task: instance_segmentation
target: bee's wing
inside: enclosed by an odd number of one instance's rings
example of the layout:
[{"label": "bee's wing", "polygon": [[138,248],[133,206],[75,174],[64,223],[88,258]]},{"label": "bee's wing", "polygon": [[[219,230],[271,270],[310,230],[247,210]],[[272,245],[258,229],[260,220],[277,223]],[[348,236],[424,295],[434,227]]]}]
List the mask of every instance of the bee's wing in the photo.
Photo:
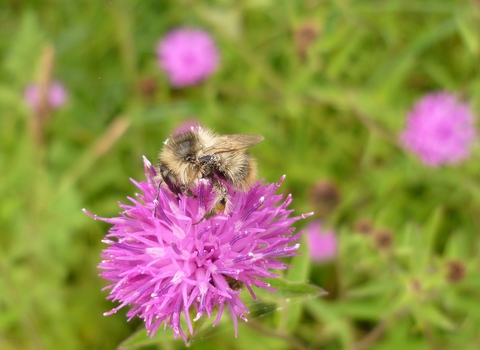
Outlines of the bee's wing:
[{"label": "bee's wing", "polygon": [[260,135],[240,134],[233,134],[231,135],[222,135],[217,137],[215,143],[202,151],[205,153],[216,153],[229,152],[233,151],[246,149],[257,144],[262,141],[264,137]]}]

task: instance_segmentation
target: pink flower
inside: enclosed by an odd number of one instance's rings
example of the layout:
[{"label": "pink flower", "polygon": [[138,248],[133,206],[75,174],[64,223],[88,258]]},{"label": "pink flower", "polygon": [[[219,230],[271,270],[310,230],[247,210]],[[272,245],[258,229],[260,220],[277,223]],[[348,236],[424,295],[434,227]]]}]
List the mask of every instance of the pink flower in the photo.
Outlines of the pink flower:
[{"label": "pink flower", "polygon": [[337,253],[337,239],[336,234],[332,231],[322,230],[321,224],[319,221],[315,221],[307,225],[306,229],[309,251],[311,259],[315,262],[322,262],[332,260],[336,257]]},{"label": "pink flower", "polygon": [[98,267],[104,271],[100,275],[113,283],[107,288],[111,289],[108,299],[118,300],[121,304],[105,315],[113,314],[126,305],[133,306],[127,314],[130,319],[136,316],[144,319],[149,335],[153,336],[162,323],[164,328],[171,327],[176,337],[180,336],[188,342],[180,321],[183,312],[189,332],[193,334],[191,314],[195,314],[194,322],[205,316],[209,318],[217,311],[214,326],[218,323],[225,307],[229,310],[237,333],[237,317],[246,320],[247,308],[239,297],[240,288],[245,287],[256,300],[253,287],[276,291],[261,279],[279,276],[271,269],[286,269],[287,265],[277,259],[295,255],[298,248],[299,233],[294,233],[293,223],[311,214],[289,217],[292,211],[286,208],[292,200],[290,195],[281,204],[282,196],[274,194],[283,179],[276,184],[255,183],[247,193],[230,191],[233,212],[219,214],[207,220],[201,220],[208,209],[208,200],[212,193],[212,185],[206,180],[202,180],[194,199],[180,194],[178,200],[164,187],[158,188],[155,169],[148,160],[144,159],[147,182],[133,182],[141,190],[136,199],[129,197],[130,204],[120,204],[123,211],[116,218],[100,218],[85,211],[89,215],[113,225],[103,242],[109,245],[102,253],[103,260]]},{"label": "pink flower", "polygon": [[196,119],[192,119],[194,118],[182,122],[174,131],[173,134],[176,135],[184,133],[191,130],[192,128],[196,128],[201,127],[201,123]]},{"label": "pink flower", "polygon": [[[68,97],[66,90],[62,84],[56,81],[49,86],[47,93],[47,102],[50,108],[57,109],[61,107],[65,104]],[[31,84],[24,90],[24,98],[28,106],[33,110],[38,110],[40,107],[40,89],[38,84]]]},{"label": "pink flower", "polygon": [[419,157],[424,164],[434,167],[444,164],[455,164],[469,157],[470,153],[470,147],[476,138],[476,134],[474,126],[474,115],[467,104],[459,102],[455,96],[445,92],[427,94],[415,104],[412,112],[408,115],[406,128],[400,136],[400,140],[404,147]]},{"label": "pink flower", "polygon": [[157,53],[160,67],[166,72],[172,85],[176,87],[181,87],[193,85],[205,79],[217,70],[219,58],[219,54],[212,38],[207,32],[198,29],[181,28],[170,31],[157,46]]}]

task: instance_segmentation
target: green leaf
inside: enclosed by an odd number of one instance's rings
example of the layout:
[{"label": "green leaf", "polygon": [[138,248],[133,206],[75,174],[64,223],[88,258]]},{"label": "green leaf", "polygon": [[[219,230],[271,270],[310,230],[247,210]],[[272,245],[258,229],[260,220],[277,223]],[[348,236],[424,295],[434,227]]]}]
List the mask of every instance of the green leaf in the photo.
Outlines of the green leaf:
[{"label": "green leaf", "polygon": [[424,268],[429,264],[435,251],[435,246],[437,235],[442,224],[444,215],[443,212],[443,208],[439,205],[430,217],[430,218],[426,224],[422,234],[422,243],[420,247],[418,247],[421,252],[422,259],[421,266]]},{"label": "green leaf", "polygon": [[34,76],[36,65],[40,50],[45,40],[45,35],[38,22],[36,15],[32,12],[25,12],[21,18],[20,29],[14,36],[11,47],[3,62],[4,69],[9,72],[14,81],[23,85],[30,81],[34,80]]},{"label": "green leaf", "polygon": [[288,281],[295,282],[306,282],[308,278],[311,267],[311,259],[308,252],[308,243],[304,234],[302,236],[300,247],[298,250],[299,255],[294,256],[291,261],[292,267],[287,270],[286,277]]},{"label": "green leaf", "polygon": [[168,341],[174,341],[173,336],[171,331],[164,331],[160,330],[156,332],[155,336],[151,338],[146,335],[146,329],[142,328],[134,333],[120,344],[117,349],[119,350],[123,350],[140,349],[147,346],[158,344]]},{"label": "green leaf", "polygon": [[280,298],[285,299],[293,299],[297,298],[304,299],[308,299],[326,295],[327,293],[321,288],[317,286],[307,283],[303,282],[294,282],[290,281],[280,278],[273,278],[271,279],[265,279],[265,282],[269,283],[271,287],[276,289],[278,291],[276,292],[263,291],[257,294],[261,295],[265,295],[267,292],[270,297],[272,297],[276,299]]},{"label": "green leaf", "polygon": [[234,7],[226,9],[216,8],[207,6],[203,6],[199,5],[197,9],[198,15],[202,17],[205,21],[209,23],[213,26],[218,28],[225,35],[234,40],[238,39],[241,37],[243,30],[242,26],[241,15],[239,11]]},{"label": "green leaf", "polygon": [[452,311],[463,314],[468,315],[474,319],[477,324],[480,320],[480,304],[478,301],[478,295],[469,295],[465,293],[459,293],[458,290],[449,290],[448,293],[445,293],[444,304],[445,308]]},{"label": "green leaf", "polygon": [[435,26],[428,27],[414,39],[410,41],[409,45],[393,60],[387,62],[376,70],[372,76],[368,85],[376,88],[389,95],[396,94],[399,86],[410,73],[410,70],[413,69],[414,58],[421,53],[426,51],[430,48],[454,33],[455,29],[455,24],[453,20],[449,18]]},{"label": "green leaf", "polygon": [[352,288],[348,290],[345,295],[349,298],[355,298],[378,297],[386,294],[390,294],[399,290],[399,284],[394,280],[383,280],[381,281],[377,280],[373,280],[361,286]]},{"label": "green leaf", "polygon": [[381,301],[377,299],[364,299],[360,300],[352,301],[347,300],[343,300],[332,305],[332,307],[339,312],[342,316],[351,317],[357,319],[366,320],[370,320],[374,321],[382,318],[385,313],[385,304]]},{"label": "green leaf", "polygon": [[[302,235],[302,238],[299,251],[298,250],[299,255],[293,257],[291,261],[292,268],[287,271],[287,279],[292,282],[300,282],[305,283],[309,275],[311,267],[311,259],[308,252],[308,244],[305,235]],[[292,331],[297,327],[301,319],[302,311],[302,303],[294,303],[292,304],[287,304],[284,312],[280,313],[279,318],[280,318],[279,322],[282,327]]]},{"label": "green leaf", "polygon": [[343,346],[340,348],[348,349],[352,343],[354,338],[354,335],[349,325],[349,321],[344,317],[340,313],[335,307],[335,305],[322,299],[314,299],[306,303],[306,308],[311,316],[319,323],[324,325],[325,329],[325,333],[329,334],[330,336],[334,335],[339,337]]},{"label": "green leaf", "polygon": [[445,330],[454,330],[454,323],[444,314],[438,309],[438,307],[431,304],[427,305],[423,305],[419,307],[412,310],[418,323],[419,323],[422,328],[431,325],[439,328]]},{"label": "green leaf", "polygon": [[467,11],[457,12],[455,16],[455,23],[458,31],[466,46],[473,56],[478,56],[479,52],[479,41],[480,39],[478,35],[478,25],[475,29],[475,21],[472,17],[472,11]]}]

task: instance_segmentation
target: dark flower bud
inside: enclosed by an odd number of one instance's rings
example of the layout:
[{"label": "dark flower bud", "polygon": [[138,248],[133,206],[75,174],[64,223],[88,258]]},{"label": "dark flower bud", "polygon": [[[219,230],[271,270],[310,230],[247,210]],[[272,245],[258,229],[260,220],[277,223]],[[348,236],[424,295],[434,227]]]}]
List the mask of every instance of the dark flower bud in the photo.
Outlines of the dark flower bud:
[{"label": "dark flower bud", "polygon": [[140,83],[140,91],[143,97],[147,100],[152,100],[157,90],[157,83],[155,79],[153,78],[144,78]]},{"label": "dark flower bud", "polygon": [[308,195],[308,199],[315,212],[320,218],[324,218],[334,210],[338,205],[340,201],[340,194],[335,184],[329,180],[325,179],[317,182],[314,186],[309,189]]},{"label": "dark flower bud", "polygon": [[294,40],[298,55],[303,62],[306,58],[308,49],[315,41],[319,35],[319,29],[316,23],[310,22],[303,22],[294,32]]},{"label": "dark flower bud", "polygon": [[373,233],[373,237],[374,243],[376,248],[380,250],[386,250],[390,249],[393,244],[393,233],[391,230],[384,228],[380,228],[382,229],[375,230]]},{"label": "dark flower bud", "polygon": [[408,285],[408,289],[414,293],[419,293],[422,291],[422,287],[421,282],[417,279],[412,279]]},{"label": "dark flower bud", "polygon": [[452,283],[456,283],[464,279],[466,272],[465,264],[462,261],[458,260],[451,260],[446,262],[446,268],[447,272],[446,277],[448,282]]},{"label": "dark flower bud", "polygon": [[373,226],[371,221],[367,218],[362,218],[355,222],[354,227],[355,232],[357,232],[365,235],[369,235],[371,234],[373,230]]}]

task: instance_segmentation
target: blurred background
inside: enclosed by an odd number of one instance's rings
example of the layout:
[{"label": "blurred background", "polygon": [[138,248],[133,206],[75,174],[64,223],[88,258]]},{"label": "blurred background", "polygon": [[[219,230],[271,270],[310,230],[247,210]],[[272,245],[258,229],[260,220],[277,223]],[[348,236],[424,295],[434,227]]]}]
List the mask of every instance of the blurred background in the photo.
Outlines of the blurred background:
[{"label": "blurred background", "polygon": [[[444,90],[467,102],[475,115],[480,108],[480,2],[475,0],[429,0],[414,2],[399,0],[319,0],[289,1],[259,0],[105,1],[4,0],[0,6],[0,149],[0,349],[184,349],[185,343],[173,339],[170,328],[149,342],[141,320],[126,321],[126,308],[109,317],[102,314],[118,305],[105,300],[107,282],[98,277],[102,239],[110,227],[83,214],[82,207],[104,218],[119,215],[118,200],[123,202],[137,190],[128,179],[144,180],[142,154],[154,162],[164,140],[177,128],[188,123],[199,123],[221,134],[238,133],[262,134],[266,140],[250,150],[258,161],[259,177],[274,183],[284,174],[288,176],[279,191],[292,194],[295,214],[315,211],[315,215],[298,223],[298,229],[305,229],[302,247],[304,254],[294,258],[285,278],[320,285],[329,295],[313,298],[303,297],[242,322],[235,340],[230,319],[192,341],[191,348],[274,349],[480,349],[480,267],[479,263],[480,169],[478,143],[471,144],[469,157],[458,163],[432,167],[403,147],[399,139],[414,104],[427,93]],[[219,60],[214,72],[197,83],[180,87],[171,83],[158,57],[157,45],[173,28],[199,28],[210,35],[217,48]],[[134,343],[123,342],[138,330],[142,333]]]}]

